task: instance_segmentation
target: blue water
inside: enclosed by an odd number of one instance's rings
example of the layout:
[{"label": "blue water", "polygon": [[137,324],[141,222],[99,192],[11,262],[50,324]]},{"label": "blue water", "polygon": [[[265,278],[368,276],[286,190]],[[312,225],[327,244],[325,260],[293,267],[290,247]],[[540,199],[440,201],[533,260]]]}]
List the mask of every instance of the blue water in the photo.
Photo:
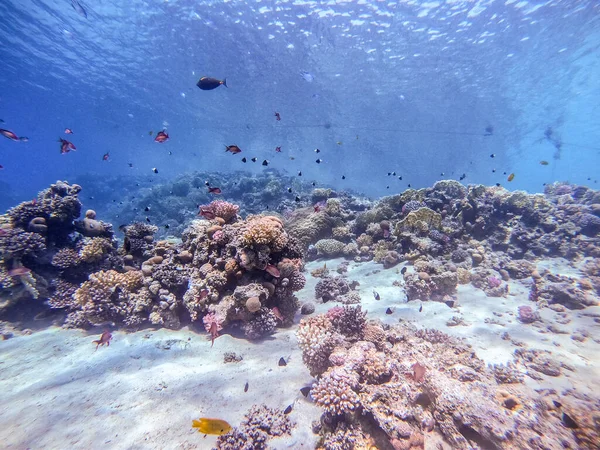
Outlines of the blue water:
[{"label": "blue water", "polygon": [[[0,189],[3,208],[30,197],[56,179],[72,180],[81,175],[135,175],[161,182],[191,170],[247,170],[257,173],[265,169],[259,162],[266,157],[272,168],[296,172],[339,188],[349,187],[376,196],[431,185],[438,179],[465,176],[464,183],[501,184],[509,188],[540,192],[544,183],[560,180],[596,187],[600,162],[600,85],[600,4],[595,1],[358,1],[302,1],[260,2],[100,0],[80,2],[88,17],[78,14],[69,0],[3,0],[0,4],[0,127],[29,138],[29,142],[16,142],[0,137]],[[200,76],[225,77],[229,86],[203,92],[195,86]],[[72,139],[78,150],[61,156],[57,137]],[[156,132],[166,128],[171,140],[161,145],[153,141]],[[543,134],[549,126],[562,144],[560,151]],[[224,152],[224,144],[238,144],[244,152],[236,156]],[[242,155],[258,157],[258,164],[242,164]],[[315,148],[321,149],[322,164],[315,164]],[[312,82],[300,76],[303,70],[312,74]],[[62,133],[67,126],[75,132],[70,138]],[[395,170],[403,180],[386,176]],[[514,182],[506,182],[509,173],[515,173]],[[490,125],[494,134],[483,136]]]}]

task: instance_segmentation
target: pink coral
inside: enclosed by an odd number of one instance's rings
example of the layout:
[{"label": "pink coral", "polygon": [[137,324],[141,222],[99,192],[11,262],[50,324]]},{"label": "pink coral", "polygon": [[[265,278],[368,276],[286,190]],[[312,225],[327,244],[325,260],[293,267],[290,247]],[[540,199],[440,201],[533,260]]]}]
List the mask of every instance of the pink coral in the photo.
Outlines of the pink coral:
[{"label": "pink coral", "polygon": [[495,288],[500,286],[501,284],[501,280],[498,278],[494,276],[490,276],[487,280],[490,288]]},{"label": "pink coral", "polygon": [[205,217],[210,220],[216,217],[220,217],[226,222],[232,221],[231,219],[235,218],[239,210],[239,206],[222,200],[216,200],[207,205],[201,205],[199,214]]},{"label": "pink coral", "polygon": [[525,323],[531,323],[536,321],[540,319],[539,314],[530,307],[531,306],[523,305],[518,307],[518,318],[520,322]]}]

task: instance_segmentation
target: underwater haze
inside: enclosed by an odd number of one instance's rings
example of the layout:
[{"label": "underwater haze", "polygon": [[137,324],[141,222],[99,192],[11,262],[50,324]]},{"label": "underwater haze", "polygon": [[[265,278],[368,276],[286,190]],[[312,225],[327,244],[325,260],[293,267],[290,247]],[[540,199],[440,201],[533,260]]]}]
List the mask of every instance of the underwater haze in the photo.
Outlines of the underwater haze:
[{"label": "underwater haze", "polygon": [[0,445],[1,449],[265,450],[600,450],[600,91],[600,0],[0,0]]},{"label": "underwater haze", "polygon": [[[0,6],[1,71],[0,114],[2,127],[29,138],[29,143],[1,141],[2,177],[18,200],[30,197],[42,187],[58,179],[70,179],[79,174],[153,176],[151,168],[160,168],[154,181],[167,179],[189,170],[247,170],[259,172],[265,167],[243,163],[223,152],[224,145],[237,144],[249,155],[270,160],[270,167],[295,172],[339,188],[351,188],[377,197],[411,187],[427,187],[438,179],[466,177],[463,182],[508,185],[505,174],[516,173],[510,187],[539,193],[546,182],[565,181],[590,185],[598,178],[592,169],[600,164],[598,109],[600,98],[599,78],[600,6],[595,1],[388,1],[284,1],[278,2],[112,1],[80,2],[88,17],[78,14],[70,1],[6,0]],[[204,92],[195,86],[200,76],[226,78],[228,87]],[[57,139],[68,126],[78,151],[61,156]],[[167,129],[170,141],[161,146],[147,132]],[[550,127],[563,145],[559,150],[543,134]],[[316,165],[314,148],[321,148],[323,164]],[[403,177],[402,181],[383,178],[393,170]],[[493,135],[486,136],[485,127],[493,127]],[[310,73],[312,82],[302,77],[301,72]],[[282,121],[274,120],[274,112],[280,112]],[[110,161],[101,159],[109,151]]]}]

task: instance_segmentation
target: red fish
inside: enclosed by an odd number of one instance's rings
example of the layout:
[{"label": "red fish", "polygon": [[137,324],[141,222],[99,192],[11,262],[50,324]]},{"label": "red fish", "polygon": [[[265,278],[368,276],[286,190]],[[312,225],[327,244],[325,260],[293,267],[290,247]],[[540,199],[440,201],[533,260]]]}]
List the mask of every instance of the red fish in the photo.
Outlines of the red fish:
[{"label": "red fish", "polygon": [[314,212],[318,212],[316,213],[320,212],[321,208],[320,205],[316,204],[313,208],[314,208]]},{"label": "red fish", "polygon": [[158,132],[154,140],[154,141],[159,143],[163,143],[169,139],[169,135],[167,134],[165,130]]},{"label": "red fish", "polygon": [[24,267],[17,267],[19,268],[15,268],[8,271],[8,275],[12,277],[27,275],[27,274],[31,273],[31,269]]},{"label": "red fish", "polygon": [[281,146],[277,146],[275,150],[277,152],[281,152]]},{"label": "red fish", "polygon": [[73,131],[69,128],[65,128],[64,133],[67,134],[73,134]]},{"label": "red fish", "polygon": [[[199,212],[198,215],[202,216],[209,220],[211,220],[215,218],[216,217],[214,213],[211,208],[205,207],[201,207]],[[209,191],[210,193],[210,188]]]},{"label": "red fish", "polygon": [[276,112],[275,112],[274,116],[275,116],[277,121],[280,121],[281,120],[280,113]]},{"label": "red fish", "polygon": [[272,310],[272,311],[276,318],[282,322],[284,322],[284,318],[280,311],[278,307],[274,307]]},{"label": "red fish", "polygon": [[109,159],[109,152],[107,152],[103,155],[102,160],[104,161],[108,161]]},{"label": "red fish", "polygon": [[93,343],[97,344],[95,351],[97,350],[99,346],[103,346],[106,344],[107,348],[110,344],[110,340],[112,339],[112,334],[107,330],[105,330],[101,335],[99,340],[94,340]]},{"label": "red fish", "polygon": [[220,188],[216,187],[208,187],[208,192],[212,194],[221,194],[222,192]]},{"label": "red fish", "polygon": [[5,137],[14,141],[15,141],[19,140],[19,137],[13,132],[9,130],[4,129],[0,129],[0,134],[1,134]]},{"label": "red fish", "polygon": [[59,141],[61,145],[61,154],[65,154],[70,152],[71,150],[75,151],[76,149],[75,145],[69,141],[61,138],[59,138]]},{"label": "red fish", "polygon": [[237,154],[243,151],[236,145],[228,145],[230,146],[225,146],[226,148],[225,152],[229,152],[233,154]]},{"label": "red fish", "polygon": [[275,266],[271,264],[270,264],[266,266],[265,271],[271,275],[276,278],[278,278],[280,277],[280,273],[279,269]]}]

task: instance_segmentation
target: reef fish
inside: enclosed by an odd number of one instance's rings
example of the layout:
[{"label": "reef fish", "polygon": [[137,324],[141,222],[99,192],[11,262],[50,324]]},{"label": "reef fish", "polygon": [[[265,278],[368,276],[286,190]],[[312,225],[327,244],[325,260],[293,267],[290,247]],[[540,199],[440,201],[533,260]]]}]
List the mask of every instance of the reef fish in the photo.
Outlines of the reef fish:
[{"label": "reef fish", "polygon": [[167,134],[165,130],[158,132],[154,140],[155,142],[162,143],[168,140],[169,139],[169,135]]},{"label": "reef fish", "polygon": [[21,276],[29,274],[32,271],[28,268],[24,267],[17,267],[19,268],[15,268],[8,271],[8,275],[12,277]]},{"label": "reef fish", "polygon": [[108,346],[110,345],[110,341],[112,338],[112,334],[107,330],[105,330],[101,335],[99,339],[98,340],[94,340],[93,343],[97,345],[96,346],[95,352],[97,350],[99,346],[104,346],[104,345]]},{"label": "reef fish", "polygon": [[203,77],[197,82],[197,86],[202,90],[211,90],[223,85],[226,87],[228,87],[226,83],[226,79],[224,78],[223,80],[219,80],[215,78],[207,77]]},{"label": "reef fish", "polygon": [[508,176],[507,181],[510,182],[514,179],[515,175],[516,174],[512,173]]},{"label": "reef fish", "polygon": [[110,156],[109,153],[110,152],[107,152],[103,155],[102,160],[104,161],[108,161]]},{"label": "reef fish", "polygon": [[72,129],[68,128],[65,128],[64,133],[67,134],[73,134],[73,133]]},{"label": "reef fish", "polygon": [[208,187],[208,192],[212,194],[221,194],[222,192],[220,188],[216,187]]},{"label": "reef fish", "polygon": [[220,419],[208,418],[200,418],[197,420],[193,420],[192,427],[196,429],[201,433],[208,435],[222,435],[228,433],[232,428],[230,424],[225,421]]},{"label": "reef fish", "polygon": [[377,291],[373,291],[373,293],[375,300],[379,301],[380,299],[380,295]]},{"label": "reef fish", "polygon": [[548,161],[543,160],[539,162],[541,163],[539,164],[546,166],[549,164]]},{"label": "reef fish", "polygon": [[280,121],[281,119],[281,117],[279,112],[275,112],[274,115],[277,121]]},{"label": "reef fish", "polygon": [[61,145],[61,148],[60,153],[63,154],[69,153],[71,151],[75,151],[76,149],[75,145],[69,141],[61,138],[59,138],[59,141]]},{"label": "reef fish", "polygon": [[243,151],[236,145],[231,145],[227,146],[226,144],[226,152],[229,152],[233,154],[237,154]]},{"label": "reef fish", "polygon": [[15,141],[19,140],[19,137],[13,132],[9,130],[4,129],[0,129],[0,134],[7,138],[12,140]]}]

